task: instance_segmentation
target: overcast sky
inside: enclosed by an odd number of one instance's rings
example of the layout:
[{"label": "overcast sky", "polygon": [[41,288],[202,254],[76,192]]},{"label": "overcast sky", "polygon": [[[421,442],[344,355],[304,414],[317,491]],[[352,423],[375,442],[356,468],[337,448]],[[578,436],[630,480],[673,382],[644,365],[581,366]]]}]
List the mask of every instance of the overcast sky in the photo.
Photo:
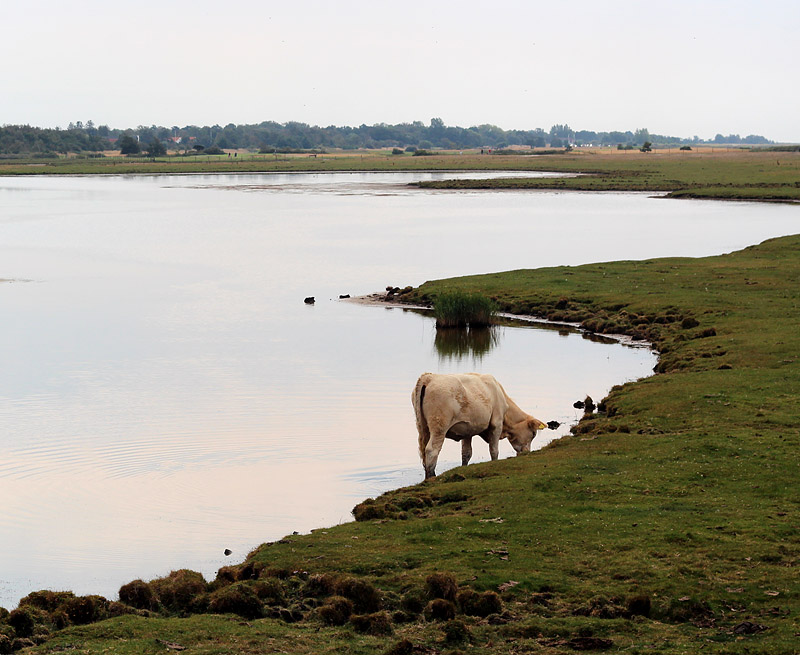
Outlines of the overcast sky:
[{"label": "overcast sky", "polygon": [[599,131],[647,128],[653,133],[711,138],[717,133],[761,134],[775,140],[800,142],[800,0],[707,1],[659,0],[482,1],[238,0],[2,0],[0,19],[0,123],[66,127],[70,121],[91,121],[115,127],[300,121],[324,126],[423,121],[439,116],[449,125],[495,124],[505,129],[548,128],[555,123]]}]

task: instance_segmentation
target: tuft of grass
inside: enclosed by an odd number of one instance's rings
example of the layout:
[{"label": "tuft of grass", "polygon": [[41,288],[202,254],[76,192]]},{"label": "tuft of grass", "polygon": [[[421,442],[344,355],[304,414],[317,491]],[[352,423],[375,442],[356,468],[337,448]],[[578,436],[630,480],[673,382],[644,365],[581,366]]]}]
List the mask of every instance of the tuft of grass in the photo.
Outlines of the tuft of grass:
[{"label": "tuft of grass", "polygon": [[353,603],[351,600],[341,596],[333,596],[327,600],[325,604],[318,609],[318,615],[323,622],[329,625],[340,626],[346,624],[353,613]]},{"label": "tuft of grass", "polygon": [[210,597],[209,610],[217,614],[236,614],[244,618],[251,619],[257,618],[263,615],[263,605],[250,584],[240,582],[214,592]]},{"label": "tuft of grass", "polygon": [[479,293],[458,291],[443,291],[434,298],[433,308],[437,329],[448,328],[486,328],[493,325],[497,311],[495,303],[489,298]]},{"label": "tuft of grass", "polygon": [[155,609],[157,602],[156,598],[150,586],[144,581],[138,579],[122,586],[119,591],[120,602],[137,609],[148,610]]},{"label": "tuft of grass", "polygon": [[426,582],[426,587],[428,594],[431,599],[442,599],[450,601],[455,601],[458,590],[457,583],[452,575],[441,573],[434,573],[427,577]]},{"label": "tuft of grass", "polygon": [[377,612],[365,615],[353,615],[350,619],[354,629],[360,633],[375,635],[391,635],[393,631],[391,620],[386,612]]}]

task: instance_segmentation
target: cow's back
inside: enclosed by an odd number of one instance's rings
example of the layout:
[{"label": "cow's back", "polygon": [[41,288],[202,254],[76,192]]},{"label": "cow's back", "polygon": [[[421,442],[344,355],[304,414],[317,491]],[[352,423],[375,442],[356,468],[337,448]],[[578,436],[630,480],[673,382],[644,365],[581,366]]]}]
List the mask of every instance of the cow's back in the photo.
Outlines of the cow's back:
[{"label": "cow's back", "polygon": [[441,430],[446,433],[453,425],[462,424],[467,432],[467,426],[473,426],[473,435],[485,430],[492,415],[503,415],[506,409],[505,394],[493,376],[474,373],[464,374],[442,374],[424,373],[418,380],[413,397],[418,426],[423,422],[427,430]]}]

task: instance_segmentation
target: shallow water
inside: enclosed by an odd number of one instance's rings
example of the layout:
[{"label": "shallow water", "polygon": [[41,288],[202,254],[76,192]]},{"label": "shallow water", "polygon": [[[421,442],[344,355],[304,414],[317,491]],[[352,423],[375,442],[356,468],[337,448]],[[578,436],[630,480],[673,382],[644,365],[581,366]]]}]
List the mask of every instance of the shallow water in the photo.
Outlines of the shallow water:
[{"label": "shallow water", "polygon": [[[796,207],[669,201],[638,194],[573,194],[542,192],[427,192],[405,186],[411,180],[452,174],[279,175],[0,179],[0,277],[14,281],[0,284],[0,499],[0,605],[9,607],[29,591],[45,587],[114,596],[121,583],[188,566],[211,576],[220,565],[240,560],[254,546],[285,534],[350,520],[349,510],[363,497],[422,479],[409,393],[421,371],[481,371],[495,374],[520,406],[543,420],[575,421],[578,416],[571,403],[587,394],[600,399],[611,385],[648,374],[654,363],[652,353],[531,327],[507,327],[478,344],[438,343],[431,319],[413,312],[338,302],[339,293],[360,294],[446,276],[527,267],[666,255],[701,255],[727,251],[796,230]],[[438,470],[459,463],[459,445],[447,443]],[[475,460],[489,459],[487,449],[476,442]],[[311,294],[318,300],[312,307],[302,301]],[[505,443],[500,456],[513,454]]]}]

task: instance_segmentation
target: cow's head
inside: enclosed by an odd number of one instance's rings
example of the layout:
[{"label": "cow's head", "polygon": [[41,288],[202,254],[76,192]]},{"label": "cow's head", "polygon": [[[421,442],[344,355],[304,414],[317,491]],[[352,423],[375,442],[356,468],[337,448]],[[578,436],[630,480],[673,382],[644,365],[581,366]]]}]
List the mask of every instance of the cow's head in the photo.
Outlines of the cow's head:
[{"label": "cow's head", "polygon": [[531,443],[538,430],[548,427],[543,422],[533,417],[528,418],[507,428],[507,437],[509,442],[515,450],[518,455],[530,452]]}]

